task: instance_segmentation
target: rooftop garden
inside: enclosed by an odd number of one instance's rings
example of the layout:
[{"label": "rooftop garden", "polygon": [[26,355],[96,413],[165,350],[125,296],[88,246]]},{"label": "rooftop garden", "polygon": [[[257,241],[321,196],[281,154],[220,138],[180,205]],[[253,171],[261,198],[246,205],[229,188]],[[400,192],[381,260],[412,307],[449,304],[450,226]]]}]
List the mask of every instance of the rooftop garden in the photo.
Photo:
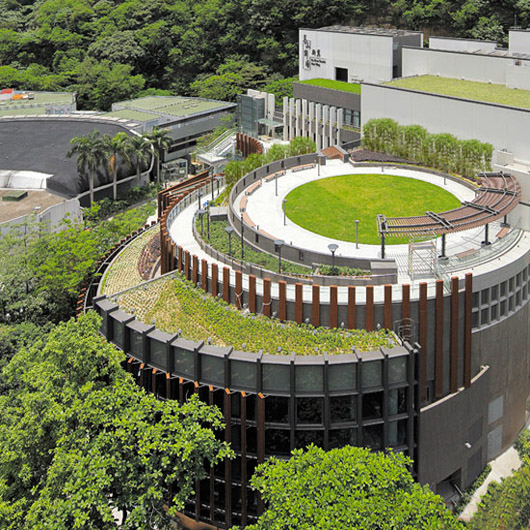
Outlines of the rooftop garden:
[{"label": "rooftop garden", "polygon": [[351,353],[354,347],[359,351],[373,351],[381,346],[391,347],[395,344],[392,337],[384,330],[369,332],[362,330],[349,330],[318,328],[305,324],[300,325],[290,322],[281,322],[277,320],[239,310],[215,298],[178,276],[174,279],[166,277],[119,296],[118,302],[123,309],[129,312],[133,310],[137,318],[147,323],[155,322],[158,329],[170,333],[175,333],[180,330],[182,337],[193,341],[210,340],[211,344],[223,347],[232,346],[236,349],[254,352],[262,351],[267,354],[287,355],[292,352],[299,355],[342,354]]},{"label": "rooftop garden", "polygon": [[309,79],[311,80],[297,81],[302,84],[306,84],[320,87],[325,88],[337,90],[359,94],[361,93],[361,85],[356,83],[350,83],[321,78]]},{"label": "rooftop garden", "polygon": [[463,80],[430,75],[418,76],[398,79],[386,84],[392,86],[431,93],[499,104],[510,106],[530,109],[530,90],[514,89],[508,88],[504,85],[487,83]]}]

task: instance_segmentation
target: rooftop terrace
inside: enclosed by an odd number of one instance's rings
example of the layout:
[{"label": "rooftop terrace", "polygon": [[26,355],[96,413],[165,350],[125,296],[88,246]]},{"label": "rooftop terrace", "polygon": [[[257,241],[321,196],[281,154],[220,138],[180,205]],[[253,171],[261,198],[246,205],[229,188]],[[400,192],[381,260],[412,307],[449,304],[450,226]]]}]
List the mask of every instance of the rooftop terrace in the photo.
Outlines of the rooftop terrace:
[{"label": "rooftop terrace", "polygon": [[187,117],[196,114],[214,110],[228,108],[233,106],[233,104],[219,101],[195,98],[156,96],[147,96],[147,97],[131,100],[116,103],[113,107],[113,112],[129,109],[141,112],[144,111],[146,115],[150,113],[163,114],[180,118]]},{"label": "rooftop terrace", "polygon": [[514,89],[508,88],[503,85],[471,81],[428,75],[396,79],[386,84],[391,86],[431,93],[509,106],[530,109],[530,90]]},{"label": "rooftop terrace", "polygon": [[361,85],[357,83],[350,83],[321,78],[317,78],[308,80],[299,81],[299,83],[304,84],[325,88],[358,94],[362,93],[361,92]]}]

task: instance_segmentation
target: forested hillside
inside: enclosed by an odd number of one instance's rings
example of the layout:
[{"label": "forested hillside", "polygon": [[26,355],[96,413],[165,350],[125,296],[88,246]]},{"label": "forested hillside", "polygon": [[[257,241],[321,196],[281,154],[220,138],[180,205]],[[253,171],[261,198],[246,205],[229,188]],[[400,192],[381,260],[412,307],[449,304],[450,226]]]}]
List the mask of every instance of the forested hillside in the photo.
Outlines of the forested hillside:
[{"label": "forested hillside", "polygon": [[319,27],[332,24],[376,24],[424,30],[428,33],[505,40],[508,28],[515,23],[524,27],[530,23],[530,0],[331,0],[36,0],[0,0],[0,85],[33,90],[76,90],[80,109],[109,108],[111,101],[137,95],[143,91],[167,90],[173,93],[232,98],[241,86],[261,86],[297,74],[297,31],[299,27]]}]

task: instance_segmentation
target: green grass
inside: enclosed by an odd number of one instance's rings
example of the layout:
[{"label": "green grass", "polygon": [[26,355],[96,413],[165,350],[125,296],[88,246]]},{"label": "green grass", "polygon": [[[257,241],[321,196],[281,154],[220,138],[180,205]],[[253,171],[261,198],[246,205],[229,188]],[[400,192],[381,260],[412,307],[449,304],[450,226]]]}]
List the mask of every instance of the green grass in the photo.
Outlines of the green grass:
[{"label": "green grass", "polygon": [[[183,337],[190,340],[197,341],[210,339],[212,344],[220,346],[232,346],[236,349],[271,354],[288,355],[292,352],[299,355],[342,354],[351,353],[353,346],[360,351],[372,351],[380,346],[391,347],[395,344],[391,336],[383,330],[376,332],[368,332],[364,330],[340,330],[314,327],[306,324],[299,325],[292,322],[282,322],[259,315],[246,314],[207,294],[179,276],[177,279],[171,281],[166,278],[163,283],[153,282],[147,290],[141,289],[132,292],[120,299],[120,305],[127,310],[132,303],[136,316],[146,322],[155,321],[157,328],[172,334],[180,329]],[[124,300],[135,295],[134,299]]]},{"label": "green grass", "polygon": [[504,85],[470,81],[429,75],[421,76],[400,79],[387,83],[388,85],[398,87],[438,94],[493,103],[523,108],[530,108],[530,90],[514,89],[508,88]]},{"label": "green grass", "polygon": [[[229,247],[229,238],[225,228],[229,225],[228,221],[210,221],[210,239],[208,242],[207,231],[207,220],[204,216],[203,223],[203,239],[218,251],[228,255]],[[274,272],[278,272],[278,257],[264,252],[257,252],[245,243],[244,245],[244,261],[257,265],[263,268]],[[282,272],[308,275],[312,272],[311,268],[305,266],[282,260]],[[232,256],[238,260],[241,260],[241,241],[235,232],[231,238],[231,246]],[[201,226],[200,217],[196,216],[196,228],[199,235],[201,234]]]},{"label": "green grass", "polygon": [[[355,242],[355,220],[359,218],[359,242],[367,244],[380,244],[380,239],[377,230],[376,216],[380,213],[390,217],[422,215],[427,211],[441,212],[458,207],[461,203],[455,196],[435,185],[415,179],[395,176],[387,174],[382,175],[363,174],[334,177],[314,181],[296,188],[287,195],[285,208],[287,216],[295,223],[306,229],[324,236],[351,242]],[[402,244],[406,241],[402,238],[387,238],[387,244]]]},{"label": "green grass", "polygon": [[299,81],[299,83],[311,85],[320,87],[354,93],[359,95],[361,92],[361,85],[356,83],[350,83],[321,78],[312,79],[303,81]]}]

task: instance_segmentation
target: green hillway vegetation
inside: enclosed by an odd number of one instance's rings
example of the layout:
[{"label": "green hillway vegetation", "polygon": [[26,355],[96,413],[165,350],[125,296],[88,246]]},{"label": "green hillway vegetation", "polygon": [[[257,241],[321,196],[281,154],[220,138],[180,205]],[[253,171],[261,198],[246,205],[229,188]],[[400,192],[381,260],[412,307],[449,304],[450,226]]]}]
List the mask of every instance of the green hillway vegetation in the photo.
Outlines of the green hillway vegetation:
[{"label": "green hillway vegetation", "polygon": [[398,79],[386,84],[393,86],[432,93],[504,105],[530,109],[530,90],[508,88],[504,85],[472,81],[429,75],[418,76]]},{"label": "green hillway vegetation", "polygon": [[[215,298],[178,276],[174,281],[166,278],[153,282],[146,288],[134,289],[120,296],[118,302],[127,311],[134,310],[136,316],[146,322],[155,322],[158,329],[171,333],[181,330],[182,338],[197,341],[210,339],[211,343],[218,346],[232,346],[236,349],[257,352],[261,350],[267,354],[275,354],[288,355],[292,352],[299,355],[320,355],[324,353],[337,354],[351,353],[353,348],[362,351],[371,351],[381,346],[390,347],[395,344],[393,338],[384,330],[369,332],[362,330],[349,330],[317,328],[307,324],[298,325],[292,322],[283,323],[275,319],[243,312],[219,299]],[[164,285],[159,288],[160,281]],[[152,294],[153,288],[157,294]]]},{"label": "green hillway vegetation", "polygon": [[357,83],[351,83],[321,78],[317,78],[298,82],[305,84],[326,88],[358,94],[362,93],[361,92],[361,85]]},{"label": "green hillway vegetation", "polygon": [[[460,206],[460,201],[452,194],[440,187],[417,179],[401,177],[389,174],[376,175],[372,174],[360,174],[326,178],[305,184],[291,191],[286,198],[285,211],[290,220],[306,229],[324,236],[345,241],[354,242],[356,237],[356,220],[359,220],[359,243],[380,245],[380,237],[378,233],[376,220],[377,214],[384,214],[388,217],[393,217],[422,215],[427,211],[443,212]],[[387,238],[386,244],[402,244],[407,242],[401,238]]]}]

